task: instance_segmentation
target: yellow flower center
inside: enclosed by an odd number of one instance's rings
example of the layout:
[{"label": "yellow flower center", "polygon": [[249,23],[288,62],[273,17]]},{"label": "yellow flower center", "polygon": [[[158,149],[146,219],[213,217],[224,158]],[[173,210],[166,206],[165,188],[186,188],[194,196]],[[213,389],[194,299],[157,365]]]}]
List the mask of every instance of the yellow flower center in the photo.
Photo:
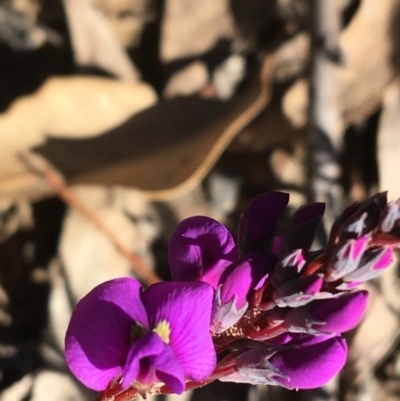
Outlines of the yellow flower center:
[{"label": "yellow flower center", "polygon": [[165,320],[161,320],[153,330],[153,331],[157,333],[162,340],[167,344],[169,343],[170,339],[170,332],[171,332],[169,323]]}]

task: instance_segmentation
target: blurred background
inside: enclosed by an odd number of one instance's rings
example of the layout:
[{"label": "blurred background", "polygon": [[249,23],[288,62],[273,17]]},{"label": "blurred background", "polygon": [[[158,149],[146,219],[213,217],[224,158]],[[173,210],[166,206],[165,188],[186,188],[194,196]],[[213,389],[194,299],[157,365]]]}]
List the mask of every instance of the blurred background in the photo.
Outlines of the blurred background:
[{"label": "blurred background", "polygon": [[[288,215],[305,202],[319,200],[327,203],[326,220],[317,241],[323,245],[331,224],[346,204],[364,200],[377,191],[388,191],[389,200],[400,198],[400,0],[89,0],[0,0],[0,401],[84,401],[96,398],[70,375],[63,356],[64,335],[74,304],[94,286],[113,277],[130,275],[140,278],[145,285],[157,277],[169,279],[167,252],[169,238],[178,221],[197,213],[215,218],[235,231],[243,208],[252,197],[265,191],[280,190],[291,193]],[[170,400],[261,401],[353,401],[400,400],[400,323],[399,270],[396,264],[377,280],[364,285],[371,293],[368,311],[361,325],[347,336],[350,347],[349,360],[342,374],[322,389],[293,392],[278,388],[216,383],[181,396],[158,397]]]}]

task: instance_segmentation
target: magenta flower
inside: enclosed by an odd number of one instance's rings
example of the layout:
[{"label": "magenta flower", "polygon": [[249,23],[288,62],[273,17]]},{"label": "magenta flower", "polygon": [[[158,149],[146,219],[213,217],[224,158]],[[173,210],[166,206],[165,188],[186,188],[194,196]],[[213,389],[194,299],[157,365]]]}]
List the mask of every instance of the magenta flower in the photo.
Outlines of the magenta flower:
[{"label": "magenta flower", "polygon": [[208,217],[197,216],[181,221],[172,236],[168,254],[173,282],[153,284],[143,293],[138,282],[130,278],[112,280],[97,287],[79,302],[73,314],[66,338],[66,359],[71,370],[82,383],[95,390],[104,390],[100,401],[134,399],[138,394],[181,393],[187,388],[195,388],[215,380],[278,385],[290,388],[308,389],[323,385],[340,371],[346,361],[347,345],[341,334],[359,325],[367,306],[368,292],[355,289],[359,284],[376,276],[389,266],[394,259],[393,248],[400,248],[400,201],[388,205],[385,193],[377,194],[366,202],[350,206],[333,225],[327,244],[322,249],[310,250],[324,212],[324,205],[320,203],[305,205],[296,211],[284,229],[279,224],[288,203],[288,194],[275,192],[260,195],[250,202],[241,219],[237,238],[223,225]]},{"label": "magenta flower", "polygon": [[155,383],[163,382],[174,392],[180,394],[185,390],[185,383],[187,379],[199,381],[208,377],[214,370],[216,363],[216,356],[209,329],[214,291],[208,284],[199,282],[166,282],[153,285],[143,292],[138,282],[131,278],[121,278],[106,282],[96,287],[77,304],[66,334],[66,360],[72,372],[83,384],[92,389],[100,391],[106,389],[110,382],[122,376],[122,387],[127,388],[132,385],[143,394]]}]

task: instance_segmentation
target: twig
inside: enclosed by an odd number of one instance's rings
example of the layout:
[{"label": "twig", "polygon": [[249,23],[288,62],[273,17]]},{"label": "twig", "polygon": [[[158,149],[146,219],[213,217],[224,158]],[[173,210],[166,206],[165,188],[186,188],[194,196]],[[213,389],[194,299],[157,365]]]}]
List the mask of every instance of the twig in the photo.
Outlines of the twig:
[{"label": "twig", "polygon": [[309,202],[317,201],[326,203],[326,210],[325,227],[330,227],[335,218],[342,208],[342,191],[338,182],[341,172],[338,159],[342,138],[343,125],[338,104],[339,86],[338,65],[341,61],[341,54],[339,45],[340,23],[340,11],[337,0],[312,0],[312,44],[311,67],[310,113],[308,143],[308,197]]},{"label": "twig", "polygon": [[96,214],[77,198],[64,182],[61,175],[53,168],[49,165],[37,160],[35,156],[26,153],[22,153],[18,156],[28,168],[45,180],[48,184],[61,199],[71,207],[75,208],[78,211],[107,237],[118,251],[131,263],[131,268],[138,276],[142,281],[149,285],[153,283],[162,281],[145,262],[133,253],[128,248],[123,245],[113,231],[98,218]]}]

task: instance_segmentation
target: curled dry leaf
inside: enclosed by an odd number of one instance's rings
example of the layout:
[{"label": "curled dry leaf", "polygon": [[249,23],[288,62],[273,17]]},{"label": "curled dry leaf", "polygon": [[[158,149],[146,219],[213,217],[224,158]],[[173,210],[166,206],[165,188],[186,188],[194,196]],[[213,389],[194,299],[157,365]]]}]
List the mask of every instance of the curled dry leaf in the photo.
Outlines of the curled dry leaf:
[{"label": "curled dry leaf", "polygon": [[[213,99],[203,99],[196,96],[163,100],[130,119],[126,123],[99,137],[74,141],[55,138],[49,140],[46,144],[35,149],[39,153],[45,157],[63,173],[70,184],[120,185],[139,188],[153,199],[163,200],[177,196],[196,186],[210,170],[230,143],[268,104],[271,92],[270,83],[273,60],[269,57],[261,70],[252,71],[251,75],[235,96],[228,101],[223,102]],[[72,153],[74,158],[74,164],[69,157]]]}]

